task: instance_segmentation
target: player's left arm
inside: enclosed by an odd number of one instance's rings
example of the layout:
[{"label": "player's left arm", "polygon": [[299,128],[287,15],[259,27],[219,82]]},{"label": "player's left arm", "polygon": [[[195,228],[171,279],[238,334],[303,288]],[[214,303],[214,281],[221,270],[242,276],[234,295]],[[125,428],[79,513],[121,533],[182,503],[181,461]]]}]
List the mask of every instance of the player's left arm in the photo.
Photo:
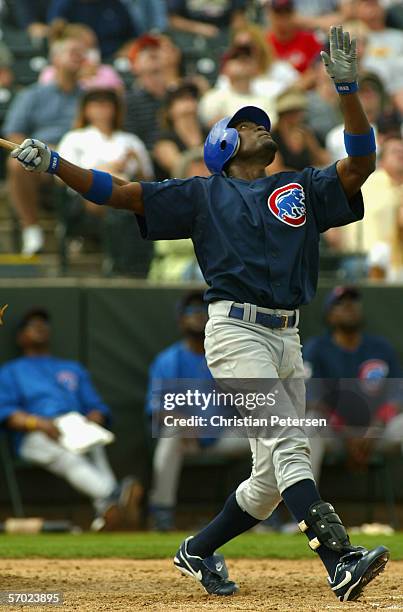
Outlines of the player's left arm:
[{"label": "player's left arm", "polygon": [[365,113],[357,93],[358,87],[357,83],[358,73],[356,41],[350,40],[349,32],[344,32],[342,26],[333,26],[330,30],[330,55],[324,52],[321,53],[327,72],[334,82],[340,98],[345,127],[345,145],[348,156],[337,163],[337,171],[347,197],[351,198],[358,192],[369,176],[375,170],[376,162],[376,149],[374,133]]},{"label": "player's left arm", "polygon": [[[337,171],[345,192],[348,197],[352,197],[358,192],[369,176],[376,168],[376,152],[370,152],[365,155],[349,155],[337,163]],[[344,117],[345,131],[345,137],[367,135],[373,134],[372,130],[357,93],[350,94],[341,96],[341,106]],[[367,145],[371,147],[371,141]],[[373,138],[369,135],[368,139]]]}]

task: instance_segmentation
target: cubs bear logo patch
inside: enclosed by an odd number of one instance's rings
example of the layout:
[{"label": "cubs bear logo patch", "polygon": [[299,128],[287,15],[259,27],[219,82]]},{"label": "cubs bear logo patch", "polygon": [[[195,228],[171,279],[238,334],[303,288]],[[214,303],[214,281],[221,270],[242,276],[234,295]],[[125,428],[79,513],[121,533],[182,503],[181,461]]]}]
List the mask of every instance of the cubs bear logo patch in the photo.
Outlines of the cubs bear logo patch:
[{"label": "cubs bear logo patch", "polygon": [[378,359],[371,359],[362,363],[359,370],[358,378],[364,380],[378,380],[387,377],[389,369],[388,365],[385,361]]},{"label": "cubs bear logo patch", "polygon": [[286,224],[292,227],[298,227],[304,225],[306,221],[305,195],[303,187],[298,183],[290,183],[275,190],[268,199],[268,206],[273,215]]},{"label": "cubs bear logo patch", "polygon": [[56,379],[59,385],[65,388],[70,392],[74,392],[77,390],[79,381],[76,373],[68,370],[61,370],[56,373]]},{"label": "cubs bear logo patch", "polygon": [[358,377],[360,381],[360,385],[363,390],[368,393],[377,393],[382,389],[384,380],[388,375],[389,371],[389,367],[387,363],[380,359],[371,359],[362,363],[359,368]]}]

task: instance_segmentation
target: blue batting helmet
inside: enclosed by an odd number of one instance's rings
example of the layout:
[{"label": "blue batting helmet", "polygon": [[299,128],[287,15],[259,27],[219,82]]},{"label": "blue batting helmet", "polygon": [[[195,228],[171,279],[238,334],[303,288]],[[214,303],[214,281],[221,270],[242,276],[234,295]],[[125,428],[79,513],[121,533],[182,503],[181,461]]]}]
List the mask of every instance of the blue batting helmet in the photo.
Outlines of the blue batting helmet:
[{"label": "blue batting helmet", "polygon": [[211,173],[223,173],[223,170],[228,161],[235,156],[238,150],[240,142],[238,131],[233,126],[237,123],[242,120],[252,121],[258,125],[263,125],[268,132],[271,128],[271,122],[269,116],[262,109],[252,106],[248,106],[240,109],[231,117],[226,117],[217,122],[210,131],[206,139],[204,146],[204,159],[207,167]]}]

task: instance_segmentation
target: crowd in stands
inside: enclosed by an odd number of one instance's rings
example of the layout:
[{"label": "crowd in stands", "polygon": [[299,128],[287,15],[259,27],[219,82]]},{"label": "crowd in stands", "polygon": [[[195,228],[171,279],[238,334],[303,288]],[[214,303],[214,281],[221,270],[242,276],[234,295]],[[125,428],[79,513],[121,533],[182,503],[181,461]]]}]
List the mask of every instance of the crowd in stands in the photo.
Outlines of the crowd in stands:
[{"label": "crowd in stands", "polygon": [[[403,276],[402,205],[403,174],[402,165],[403,67],[403,0],[36,0],[0,0],[0,136],[19,143],[28,136],[38,138],[59,149],[64,157],[83,166],[104,169],[130,180],[152,180],[208,174],[202,159],[202,145],[212,123],[246,105],[260,106],[270,114],[279,151],[268,173],[310,166],[323,167],[345,156],[339,98],[320,61],[320,51],[328,47],[328,27],[341,22],[357,39],[360,70],[360,98],[376,134],[378,146],[378,169],[365,185],[366,217],[362,223],[328,232],[322,241],[322,257],[334,259],[340,279],[362,278],[397,280]],[[58,183],[26,172],[13,160],[3,161],[4,171],[11,207],[21,227],[21,251],[26,258],[46,249],[45,237],[39,221],[43,191],[62,189]],[[190,243],[156,244],[149,250],[131,248],[133,258],[146,257],[139,275],[158,280],[181,280],[201,278]],[[113,220],[113,211],[101,216],[90,203],[81,202],[82,209],[97,221],[100,235],[106,219]],[[131,274],[130,264],[117,266],[118,272]],[[142,241],[136,232],[126,242]],[[126,239],[119,245],[124,254]]]}]

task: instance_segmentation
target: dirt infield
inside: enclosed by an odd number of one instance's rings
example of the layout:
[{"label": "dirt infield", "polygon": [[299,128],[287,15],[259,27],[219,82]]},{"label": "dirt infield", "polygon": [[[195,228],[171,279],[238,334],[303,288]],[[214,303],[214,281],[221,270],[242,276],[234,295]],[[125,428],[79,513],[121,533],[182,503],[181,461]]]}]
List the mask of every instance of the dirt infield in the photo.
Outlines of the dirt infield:
[{"label": "dirt infield", "polygon": [[62,608],[54,606],[0,606],[0,610],[43,610],[47,612],[55,610],[87,612],[92,611],[184,611],[206,611],[211,612],[227,610],[258,611],[284,610],[321,612],[325,610],[350,610],[354,612],[375,609],[403,609],[403,589],[402,582],[403,562],[391,562],[386,571],[369,586],[359,603],[339,604],[326,585],[320,561],[236,560],[228,562],[231,575],[242,587],[239,595],[224,599],[207,596],[193,580],[180,575],[169,560],[148,561],[115,559],[95,560],[52,560],[34,559],[29,560],[0,560],[1,591],[10,590],[20,591],[59,590],[63,592],[64,604]]}]

